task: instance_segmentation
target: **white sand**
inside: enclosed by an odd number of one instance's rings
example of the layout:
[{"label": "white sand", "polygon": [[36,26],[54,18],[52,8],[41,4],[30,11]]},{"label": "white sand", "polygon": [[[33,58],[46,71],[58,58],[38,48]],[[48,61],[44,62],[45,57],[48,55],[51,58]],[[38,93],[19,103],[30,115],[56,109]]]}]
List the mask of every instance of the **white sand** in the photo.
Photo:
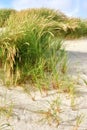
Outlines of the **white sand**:
[{"label": "white sand", "polygon": [[[69,69],[68,73],[72,76],[74,76],[77,80],[79,85],[75,87],[77,87],[77,96],[76,101],[75,99],[77,105],[76,108],[77,108],[76,110],[72,110],[70,106],[70,99],[67,94],[59,94],[55,91],[53,91],[49,92],[48,96],[44,96],[42,97],[39,92],[32,93],[35,97],[36,101],[34,101],[32,100],[30,95],[27,94],[19,87],[16,88],[11,90],[12,89],[7,89],[2,86],[4,85],[0,85],[0,100],[4,99],[2,98],[6,96],[7,96],[6,100],[8,100],[5,102],[10,102],[11,100],[14,104],[12,117],[8,120],[15,130],[75,130],[74,128],[74,124],[75,126],[77,116],[82,114],[85,116],[78,130],[87,130],[87,86],[84,81],[84,80],[87,81],[87,40],[83,39],[81,40],[67,41],[65,42],[67,53],[68,51],[69,63]],[[59,116],[61,117],[60,125],[56,128],[55,126],[54,128],[54,122],[53,124],[52,122],[53,126],[49,126],[47,123],[47,122],[42,123],[37,121],[41,119],[41,115],[34,112],[33,111],[48,109],[49,105],[48,101],[51,101],[58,97],[59,95],[61,99],[61,112]]]}]

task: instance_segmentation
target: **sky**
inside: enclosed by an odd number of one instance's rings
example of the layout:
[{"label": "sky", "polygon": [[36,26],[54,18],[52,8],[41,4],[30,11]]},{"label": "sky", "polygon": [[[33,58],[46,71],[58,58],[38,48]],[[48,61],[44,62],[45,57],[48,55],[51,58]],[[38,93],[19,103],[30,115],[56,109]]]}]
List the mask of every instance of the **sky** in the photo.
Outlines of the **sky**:
[{"label": "sky", "polygon": [[59,10],[65,13],[66,15],[74,17],[87,18],[87,0],[0,0],[0,8],[13,8],[17,10],[19,10],[29,8],[42,8],[40,7],[55,9],[55,10]]}]

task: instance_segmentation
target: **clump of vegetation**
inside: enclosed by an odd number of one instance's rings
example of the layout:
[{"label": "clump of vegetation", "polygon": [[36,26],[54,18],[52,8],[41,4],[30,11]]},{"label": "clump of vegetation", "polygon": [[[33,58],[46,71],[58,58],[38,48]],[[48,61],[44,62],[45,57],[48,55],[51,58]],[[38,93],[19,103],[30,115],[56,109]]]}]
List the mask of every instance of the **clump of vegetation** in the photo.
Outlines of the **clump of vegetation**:
[{"label": "clump of vegetation", "polygon": [[78,130],[84,119],[84,115],[82,114],[78,115],[77,114],[76,122],[74,127],[73,130]]},{"label": "clump of vegetation", "polygon": [[78,29],[78,26],[81,21],[80,19],[73,19],[75,18],[70,19],[61,13],[57,11],[41,8],[43,9],[32,9],[24,10],[11,14],[9,18],[6,22],[6,26],[5,31],[1,32],[0,37],[0,49],[1,63],[2,63],[4,67],[5,77],[5,82],[7,85],[11,84],[22,83],[26,81],[27,79],[30,83],[34,83],[34,86],[38,87],[40,91],[44,90],[46,93],[49,88],[49,86],[59,89],[59,88],[63,88],[63,91],[70,92],[70,84],[66,84],[66,80],[64,74],[67,70],[67,55],[64,49],[62,48],[63,40],[60,39],[60,37],[69,37],[70,35],[74,36],[74,32]]},{"label": "clump of vegetation", "polygon": [[7,129],[12,130],[12,127],[10,123],[9,124],[9,120],[12,116],[13,112],[13,102],[12,101],[8,102],[7,100],[7,96],[5,95],[4,94],[5,97],[1,99],[0,97],[0,130],[9,130]]},{"label": "clump of vegetation", "polygon": [[[71,21],[67,19],[68,18],[64,15],[62,13],[47,9],[31,9],[27,10],[23,10],[18,12],[13,13],[6,22],[6,26],[5,31],[1,33],[0,38],[0,44],[1,54],[2,60],[1,58],[4,67],[5,75],[5,82],[7,85],[11,84],[22,83],[26,81],[27,79],[30,83],[34,83],[34,86],[38,87],[40,91],[44,90],[46,93],[49,88],[49,86],[53,86],[53,88],[62,88],[67,89],[63,91],[65,91],[70,92],[69,88],[70,89],[69,85],[64,85],[66,81],[65,82],[64,74],[67,70],[67,55],[65,51],[62,47],[63,42],[60,38],[61,33],[65,32],[65,34],[70,27],[71,29]],[[73,25],[72,30],[76,30],[74,29],[77,28],[77,22],[76,22],[75,26],[73,21]],[[65,20],[65,25],[61,22]],[[68,23],[66,22],[69,21]]]},{"label": "clump of vegetation", "polygon": [[52,20],[57,21],[55,22],[60,22],[64,20],[65,21],[68,19],[67,16],[63,14],[63,13],[58,10],[56,11],[52,9],[42,8],[36,9],[35,8],[31,9],[21,10],[20,13],[25,14],[23,13],[28,13],[28,15],[32,14],[33,15],[38,15],[40,17],[46,18]]},{"label": "clump of vegetation", "polygon": [[44,117],[39,121],[45,122],[49,122],[47,123],[51,126],[53,126],[54,123],[56,128],[57,127],[60,125],[61,121],[60,115],[61,111],[61,106],[60,108],[61,102],[59,97],[58,97],[54,100],[50,102],[52,103],[48,102],[49,104],[48,103],[49,107],[47,110],[41,110],[39,113]]},{"label": "clump of vegetation", "polygon": [[21,81],[27,78],[35,82],[41,79],[46,79],[48,74],[52,75],[54,70],[56,70],[56,65],[61,61],[65,54],[63,49],[62,48],[62,42],[56,36],[54,32],[58,27],[57,28],[57,23],[55,20],[51,20],[47,18],[41,17],[41,16],[37,14],[29,13],[28,11],[24,12],[18,12],[10,16],[10,17],[7,22],[7,27],[5,31],[1,35],[0,44],[1,42],[0,46],[3,51],[3,61],[7,79],[10,79],[11,82],[15,83],[19,80],[22,79]]},{"label": "clump of vegetation", "polygon": [[6,20],[8,19],[11,14],[17,12],[13,9],[0,9],[0,27],[4,27],[5,25]]},{"label": "clump of vegetation", "polygon": [[2,120],[0,123],[0,130],[13,130],[12,126],[7,122],[3,121],[5,122],[4,124]]},{"label": "clump of vegetation", "polygon": [[68,18],[67,24],[68,24],[66,33],[65,34],[65,38],[68,39],[73,39],[82,37],[86,37],[87,35],[87,25],[86,21],[78,18]]}]

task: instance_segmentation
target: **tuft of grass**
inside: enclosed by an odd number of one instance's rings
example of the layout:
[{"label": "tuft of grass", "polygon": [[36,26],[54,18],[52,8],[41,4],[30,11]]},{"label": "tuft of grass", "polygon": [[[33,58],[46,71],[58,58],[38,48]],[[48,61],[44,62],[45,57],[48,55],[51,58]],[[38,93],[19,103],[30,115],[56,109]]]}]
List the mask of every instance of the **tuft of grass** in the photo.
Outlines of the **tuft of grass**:
[{"label": "tuft of grass", "polygon": [[11,102],[7,102],[6,98],[8,97],[3,97],[5,98],[1,99],[0,104],[0,116],[3,117],[3,116],[7,118],[6,119],[10,118],[12,114],[13,108],[13,103]]},{"label": "tuft of grass", "polygon": [[7,102],[6,98],[7,100],[6,94],[4,98],[0,100],[0,130],[13,130],[13,129],[10,123],[9,124],[9,119],[12,115],[13,111],[13,103],[11,102]]},{"label": "tuft of grass", "polygon": [[13,130],[13,129],[10,124],[6,122],[7,123],[4,123],[0,122],[0,130]]},{"label": "tuft of grass", "polygon": [[81,115],[78,115],[76,119],[76,123],[73,129],[74,130],[78,130],[84,119],[84,115],[83,114],[79,114]]},{"label": "tuft of grass", "polygon": [[1,35],[0,43],[1,42],[0,46],[2,50],[3,54],[3,58],[4,68],[6,75],[5,80],[6,78],[6,84],[13,84],[19,82],[21,82],[26,79],[26,77],[33,82],[40,81],[42,78],[44,81],[45,75],[51,74],[54,71],[57,64],[61,61],[64,56],[64,51],[62,51],[62,43],[55,35],[55,29],[57,29],[57,22],[56,24],[55,20],[51,20],[47,18],[41,17],[38,13],[36,14],[30,13],[26,11],[27,12],[18,12],[10,16],[10,17],[7,22],[7,27],[5,31]]},{"label": "tuft of grass", "polygon": [[44,116],[43,117],[40,121],[42,121],[46,122],[50,125],[52,126],[54,123],[56,128],[57,127],[60,125],[61,120],[60,115],[61,111],[60,104],[61,104],[60,99],[58,96],[57,98],[50,102],[47,103],[49,103],[49,107],[45,112],[44,110],[40,111],[40,114]]},{"label": "tuft of grass", "polygon": [[[71,93],[71,88],[73,88],[73,84],[70,80],[66,75],[67,67],[67,56],[66,52],[62,46],[63,44],[63,40],[58,37],[62,31],[66,32],[68,27],[69,29],[71,24],[72,23],[66,24],[67,19],[63,14],[59,15],[60,13],[47,9],[32,9],[28,10],[25,10],[17,12],[11,15],[7,21],[5,31],[1,33],[0,38],[0,46],[2,54],[1,54],[3,58],[2,61],[4,67],[5,77],[5,84],[8,85],[26,83],[26,80],[27,81],[35,86],[42,94],[43,90],[47,96],[47,91],[51,89],[51,87],[54,89],[60,89],[64,92],[68,92]],[[66,19],[64,24],[60,22],[65,19]],[[77,26],[76,25],[72,28],[76,28]]]}]

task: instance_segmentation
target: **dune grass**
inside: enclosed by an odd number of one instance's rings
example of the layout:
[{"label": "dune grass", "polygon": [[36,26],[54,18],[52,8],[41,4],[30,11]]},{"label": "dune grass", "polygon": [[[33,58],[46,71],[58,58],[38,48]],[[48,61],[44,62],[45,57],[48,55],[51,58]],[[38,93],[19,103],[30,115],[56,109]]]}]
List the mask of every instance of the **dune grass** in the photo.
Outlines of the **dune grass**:
[{"label": "dune grass", "polygon": [[67,54],[62,45],[63,45],[63,39],[64,38],[60,39],[61,28],[66,31],[64,24],[63,25],[61,21],[60,23],[56,20],[62,21],[62,20],[66,18],[65,23],[67,19],[65,15],[60,15],[56,12],[52,10],[46,9],[29,9],[31,10],[26,10],[17,12],[11,15],[7,21],[5,31],[2,31],[0,35],[0,40],[1,58],[2,64],[4,71],[4,76],[5,74],[4,80],[5,84],[9,86],[13,84],[16,85],[22,84],[27,82],[28,83],[32,85],[30,86],[34,86],[40,90],[40,92],[45,91],[47,95],[47,93],[48,89],[60,89],[64,92],[70,92],[72,87],[71,82],[71,80],[69,84],[68,82],[68,78],[65,73],[66,73],[67,69]]},{"label": "dune grass", "polygon": [[11,14],[16,12],[16,10],[12,9],[0,9],[0,27],[5,27],[5,23],[7,19],[8,19]]},{"label": "dune grass", "polygon": [[[5,74],[6,83],[9,84],[10,80],[12,84],[25,81],[25,79],[31,80],[33,82],[38,82],[43,79],[45,79],[49,77],[48,75],[51,75],[51,78],[56,72],[58,73],[62,72],[63,68],[62,68],[64,64],[62,64],[66,53],[65,52],[63,48],[62,50],[62,40],[56,37],[55,32],[56,29],[60,27],[57,26],[57,22],[51,18],[53,16],[50,16],[50,19],[47,18],[49,17],[42,17],[38,14],[30,13],[27,11],[23,11],[25,12],[18,12],[10,16],[10,17],[7,22],[7,27],[5,31],[5,32],[2,33],[0,37],[0,46],[3,53],[3,62],[6,75]],[[59,72],[57,71],[56,70],[56,66],[57,64],[61,65],[58,67]],[[32,12],[34,11],[33,9]]]}]

